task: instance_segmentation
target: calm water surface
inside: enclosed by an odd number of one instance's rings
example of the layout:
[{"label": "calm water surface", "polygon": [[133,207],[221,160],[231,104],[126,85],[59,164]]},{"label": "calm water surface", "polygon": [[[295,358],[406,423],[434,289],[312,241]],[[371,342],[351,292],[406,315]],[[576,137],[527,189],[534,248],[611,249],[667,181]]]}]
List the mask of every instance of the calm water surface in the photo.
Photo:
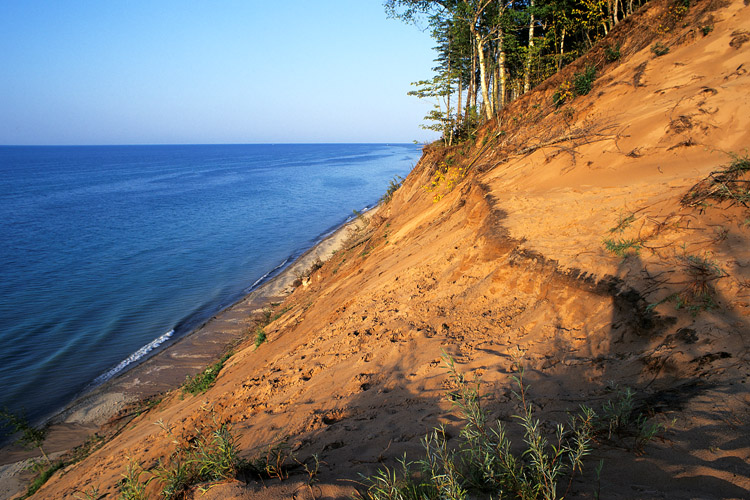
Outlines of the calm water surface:
[{"label": "calm water surface", "polygon": [[343,222],[354,211],[376,203],[395,175],[406,176],[420,156],[420,148],[413,145],[230,145],[208,146],[39,147],[0,147],[0,403],[37,420],[64,406],[79,392],[127,367],[128,363],[181,336],[221,308],[231,304],[271,270],[310,247],[322,235]]}]

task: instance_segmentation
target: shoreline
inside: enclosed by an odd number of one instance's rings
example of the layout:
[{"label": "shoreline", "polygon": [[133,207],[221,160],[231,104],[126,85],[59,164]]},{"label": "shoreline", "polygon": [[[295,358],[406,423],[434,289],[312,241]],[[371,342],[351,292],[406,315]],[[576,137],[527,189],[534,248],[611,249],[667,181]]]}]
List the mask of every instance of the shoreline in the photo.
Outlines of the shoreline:
[{"label": "shoreline", "polygon": [[[351,230],[359,221],[355,217],[322,234],[319,240],[274,275],[275,268],[268,273],[269,278],[257,285],[253,285],[236,301],[215,313],[184,335],[149,357],[78,396],[47,420],[50,430],[44,449],[51,454],[64,451],[79,445],[131,404],[152,398],[180,387],[188,376],[194,375],[219,358],[238,339],[247,332],[253,320],[252,316],[275,302],[280,302],[294,290],[294,281],[308,271],[317,260],[326,261],[339,249],[351,235]],[[2,449],[1,467],[39,455],[33,450],[24,449],[14,444],[7,444]],[[365,218],[371,218],[379,208],[378,204],[362,212]]]}]

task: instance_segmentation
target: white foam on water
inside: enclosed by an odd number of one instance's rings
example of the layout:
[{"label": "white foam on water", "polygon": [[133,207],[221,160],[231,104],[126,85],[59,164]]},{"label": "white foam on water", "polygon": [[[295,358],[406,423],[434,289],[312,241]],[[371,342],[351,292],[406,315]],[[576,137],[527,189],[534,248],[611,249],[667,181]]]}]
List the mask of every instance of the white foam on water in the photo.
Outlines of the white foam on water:
[{"label": "white foam on water", "polygon": [[274,268],[270,271],[266,273],[258,279],[249,287],[245,289],[246,293],[248,291],[254,290],[256,286],[262,282],[270,275],[276,271],[282,268],[286,265],[290,258],[287,258],[280,264]]},{"label": "white foam on water", "polygon": [[98,385],[109,380],[122,371],[129,365],[141,359],[153,350],[169,339],[174,333],[174,328],[139,349],[122,361],[116,366],[98,377],[94,380],[93,385]]}]

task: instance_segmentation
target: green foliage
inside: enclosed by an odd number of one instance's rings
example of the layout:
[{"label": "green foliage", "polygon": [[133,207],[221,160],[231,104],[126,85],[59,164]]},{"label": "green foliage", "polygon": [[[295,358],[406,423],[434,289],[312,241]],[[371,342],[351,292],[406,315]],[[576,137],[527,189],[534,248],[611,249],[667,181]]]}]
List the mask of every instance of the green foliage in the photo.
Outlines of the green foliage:
[{"label": "green foliage", "polygon": [[84,458],[102,444],[102,439],[97,435],[92,436],[82,445],[74,449],[72,455],[66,460],[51,461],[43,448],[49,428],[46,426],[38,428],[32,426],[24,416],[12,412],[4,407],[0,412],[0,418],[4,422],[3,427],[10,427],[12,435],[21,433],[15,442],[29,449],[37,448],[43,456],[43,462],[33,461],[33,467],[37,474],[29,485],[24,498],[31,496],[49,480],[55,472],[68,465],[76,463]]},{"label": "green foliage", "polygon": [[[490,498],[545,499],[563,498],[567,493],[574,475],[581,470],[583,459],[589,453],[595,413],[585,407],[580,414],[571,418],[568,426],[558,425],[551,442],[543,430],[540,421],[534,417],[531,403],[527,398],[522,368],[515,379],[518,389],[515,394],[521,404],[522,412],[515,416],[524,432],[523,452],[514,452],[503,423],[498,421],[491,425],[487,411],[482,406],[478,379],[469,382],[456,370],[452,359],[446,358],[454,389],[448,395],[464,421],[458,449],[448,448],[446,432],[443,428],[436,428],[423,438],[424,458],[416,462],[407,462],[406,457],[400,460],[397,469],[382,468],[373,476],[364,479],[367,489],[359,494],[360,498],[370,500],[386,500],[407,499],[412,500],[477,498],[478,493],[488,494]],[[557,484],[564,479],[568,479],[566,491],[560,495]]]},{"label": "green foliage", "polygon": [[573,84],[575,95],[579,96],[586,95],[591,91],[596,75],[596,68],[592,65],[588,65],[583,72],[574,73]]},{"label": "green foliage", "polygon": [[681,269],[688,278],[680,282],[682,286],[681,290],[671,294],[659,301],[648,306],[650,310],[665,302],[674,302],[677,310],[685,309],[694,316],[703,311],[709,311],[717,307],[714,296],[713,282],[727,275],[720,266],[706,255],[702,257],[695,255],[684,254],[677,258]]},{"label": "green foliage", "polygon": [[0,411],[0,421],[3,421],[2,428],[11,428],[10,435],[20,434],[16,440],[17,443],[27,448],[38,448],[48,465],[52,465],[43,448],[43,444],[46,439],[49,427],[45,426],[38,428],[31,425],[24,415],[20,415],[10,411],[7,407],[3,407]]},{"label": "green foliage", "polygon": [[608,400],[603,406],[597,420],[597,431],[611,440],[615,436],[622,438],[633,437],[633,450],[639,453],[643,452],[645,445],[665,429],[663,424],[651,421],[645,414],[637,409],[635,399],[635,391],[628,387],[617,389],[615,399]]},{"label": "green foliage", "polygon": [[146,485],[151,481],[141,482],[140,478],[144,472],[139,463],[131,457],[127,466],[126,471],[123,475],[123,479],[119,482],[120,496],[120,500],[147,500]]},{"label": "green foliage", "polygon": [[54,473],[64,467],[66,463],[62,461],[57,461],[53,462],[48,462],[44,464],[38,464],[39,473],[32,481],[29,485],[25,494],[22,498],[29,498],[34,494],[51,478]]},{"label": "green foliage", "polygon": [[[245,471],[262,478],[274,478],[282,480],[289,476],[287,471],[290,460],[294,460],[294,456],[286,439],[282,440],[266,447],[264,451],[254,458],[242,465]],[[310,469],[307,474],[311,474]]]},{"label": "green foliage", "polygon": [[610,233],[622,233],[625,229],[629,228],[636,219],[634,213],[627,216],[623,216],[625,215],[620,213],[617,225],[609,230]]},{"label": "green foliage", "polygon": [[256,349],[260,347],[263,343],[267,341],[267,337],[265,331],[262,327],[258,326],[256,330],[254,344]]},{"label": "green foliage", "polygon": [[283,308],[279,311],[268,318],[268,322],[269,324],[277,320],[282,317],[282,316],[292,308],[289,306]]},{"label": "green foliage", "polygon": [[651,51],[658,57],[665,55],[670,51],[669,47],[665,45],[661,42],[657,42],[651,46]]},{"label": "green foliage", "polygon": [[[436,42],[436,57],[433,78],[416,82],[418,89],[409,93],[421,98],[428,97],[439,102],[426,118],[430,124],[423,127],[441,132],[446,145],[450,145],[452,137],[459,141],[471,138],[476,128],[475,124],[464,118],[467,109],[478,105],[486,111],[477,120],[489,120],[522,92],[544,80],[583,54],[644,2],[615,2],[600,0],[525,2],[402,0],[385,0],[385,9],[389,16],[426,28]],[[672,6],[670,12],[664,15],[659,29],[671,29],[687,9],[683,6]],[[620,45],[610,45],[604,55],[610,63],[620,58]],[[554,103],[559,106],[570,99],[562,88],[558,90]],[[585,95],[587,85],[582,79],[579,95]],[[575,87],[574,82],[569,82],[571,91]]]},{"label": "green foliage", "polygon": [[750,180],[744,178],[750,171],[750,159],[746,154],[741,156],[730,152],[731,162],[725,168],[712,172],[709,176],[692,187],[681,199],[682,205],[705,207],[708,200],[715,200],[721,202],[727,201],[733,204],[739,203],[747,207],[750,202]]},{"label": "green foliage", "polygon": [[397,175],[389,181],[389,184],[387,189],[383,196],[379,199],[381,203],[386,204],[390,202],[392,198],[395,193],[401,186],[405,178]]},{"label": "green foliage", "polygon": [[722,269],[713,261],[706,257],[702,257],[695,255],[686,255],[682,257],[683,267],[689,278],[682,291],[676,295],[676,309],[686,308],[694,317],[698,312],[711,310],[716,307],[712,285],[714,281],[727,275]]},{"label": "green foliage", "polygon": [[604,52],[605,54],[605,59],[609,62],[614,62],[620,59],[621,55],[620,50],[622,46],[618,43],[612,45],[607,45]]},{"label": "green foliage", "polygon": [[218,376],[226,361],[234,354],[231,351],[223,355],[221,359],[201,372],[192,377],[188,376],[182,387],[183,393],[189,393],[194,395],[206,392],[213,384]]},{"label": "green foliage", "polygon": [[198,481],[190,462],[186,457],[179,453],[171,454],[166,460],[160,459],[158,465],[154,470],[152,478],[162,483],[161,496],[167,499],[172,499],[177,498],[194,482]]},{"label": "green foliage", "polygon": [[701,27],[701,31],[704,36],[706,36],[713,31],[714,27],[713,25],[705,25]]},{"label": "green foliage", "polygon": [[87,490],[75,492],[75,498],[79,500],[98,500],[104,497],[99,491],[99,488],[95,486],[92,486]]},{"label": "green foliage", "polygon": [[576,72],[571,81],[565,81],[561,84],[553,95],[553,104],[557,107],[559,107],[576,97],[588,94],[591,90],[596,77],[596,69],[594,65],[590,65],[585,68],[583,72]]},{"label": "green foliage", "polygon": [[630,255],[635,255],[639,254],[642,245],[642,241],[636,238],[624,239],[614,239],[608,238],[603,241],[605,249],[610,252],[620,257],[624,258]]},{"label": "green foliage", "polygon": [[165,459],[160,459],[149,478],[145,482],[140,479],[145,472],[137,461],[131,460],[120,484],[121,498],[125,500],[138,500],[147,498],[145,491],[147,485],[154,479],[162,484],[160,496],[168,500],[182,498],[190,486],[201,482],[222,480],[235,477],[243,462],[238,456],[237,439],[228,424],[218,422],[216,414],[210,409],[210,422],[195,429],[195,435],[188,439],[178,439],[173,433],[171,428],[162,421],[157,422],[177,446],[174,452]]},{"label": "green foliage", "polygon": [[574,98],[574,94],[571,82],[566,81],[561,84],[553,95],[553,104],[557,107],[561,106]]}]

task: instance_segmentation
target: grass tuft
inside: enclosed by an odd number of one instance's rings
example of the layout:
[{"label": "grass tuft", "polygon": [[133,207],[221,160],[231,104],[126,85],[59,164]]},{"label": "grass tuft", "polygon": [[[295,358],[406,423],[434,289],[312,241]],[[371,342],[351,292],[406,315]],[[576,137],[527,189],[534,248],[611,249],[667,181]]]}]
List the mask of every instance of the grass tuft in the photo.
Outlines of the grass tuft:
[{"label": "grass tuft", "polygon": [[[522,412],[515,416],[524,431],[523,452],[514,452],[502,422],[489,423],[488,413],[482,406],[478,379],[469,382],[455,367],[452,359],[445,357],[454,388],[448,395],[464,422],[458,450],[448,446],[446,431],[441,427],[434,429],[423,438],[424,457],[416,462],[408,462],[404,456],[396,469],[382,468],[374,476],[363,478],[366,490],[359,492],[359,498],[367,500],[412,500],[476,498],[477,493],[489,494],[491,498],[551,499],[564,497],[568,492],[575,474],[581,471],[583,459],[589,453],[595,413],[585,407],[580,414],[571,418],[568,426],[558,425],[552,438],[547,436],[540,421],[534,417],[523,379],[523,369],[515,379],[518,389],[514,393],[521,404]],[[564,479],[568,479],[564,494],[560,495],[558,486]]]},{"label": "grass tuft", "polygon": [[212,482],[236,477],[238,471],[242,465],[242,461],[238,456],[237,439],[227,423],[219,423],[213,410],[209,409],[210,415],[209,423],[196,428],[195,435],[188,439],[184,436],[178,439],[172,432],[172,428],[160,420],[157,423],[177,446],[176,450],[165,459],[160,459],[147,481],[141,481],[143,470],[137,461],[131,459],[120,485],[123,500],[138,500],[145,499],[145,488],[153,479],[162,483],[161,497],[170,500],[184,497],[189,488],[195,484],[208,481]]},{"label": "grass tuft", "polygon": [[607,45],[605,48],[605,59],[609,62],[614,62],[620,59],[621,55],[620,51],[621,47],[620,43],[617,43],[613,45]]},{"label": "grass tuft", "polygon": [[670,50],[670,48],[662,43],[663,42],[657,42],[651,46],[651,50],[653,54],[657,57],[659,57],[667,54]]},{"label": "grass tuft", "polygon": [[204,393],[212,386],[219,374],[225,363],[233,354],[231,351],[223,355],[221,359],[201,372],[192,377],[188,376],[182,387],[183,393],[189,393],[193,395]]},{"label": "grass tuft", "polygon": [[404,178],[397,175],[389,181],[389,184],[387,189],[383,196],[379,199],[381,203],[386,204],[390,202],[392,198],[395,193],[401,186],[403,184]]},{"label": "grass tuft", "polygon": [[256,330],[254,343],[256,350],[264,343],[267,342],[267,336],[263,327],[258,326]]},{"label": "grass tuft", "polygon": [[735,154],[731,154],[731,162],[725,168],[713,172],[707,177],[693,186],[680,201],[684,206],[704,206],[708,200],[714,200],[720,202],[728,201],[732,204],[740,204],[748,208],[750,201],[750,179],[744,178],[750,171],[750,157],[746,155],[742,156]]},{"label": "grass tuft", "polygon": [[642,241],[634,238],[628,239],[612,239],[608,238],[603,241],[605,249],[617,256],[624,258],[630,255],[638,255],[642,246]]},{"label": "grass tuft", "polygon": [[122,474],[123,478],[119,483],[120,495],[121,500],[147,500],[146,487],[150,480],[143,482],[140,479],[144,471],[138,462],[131,457],[126,468],[126,472]]}]

